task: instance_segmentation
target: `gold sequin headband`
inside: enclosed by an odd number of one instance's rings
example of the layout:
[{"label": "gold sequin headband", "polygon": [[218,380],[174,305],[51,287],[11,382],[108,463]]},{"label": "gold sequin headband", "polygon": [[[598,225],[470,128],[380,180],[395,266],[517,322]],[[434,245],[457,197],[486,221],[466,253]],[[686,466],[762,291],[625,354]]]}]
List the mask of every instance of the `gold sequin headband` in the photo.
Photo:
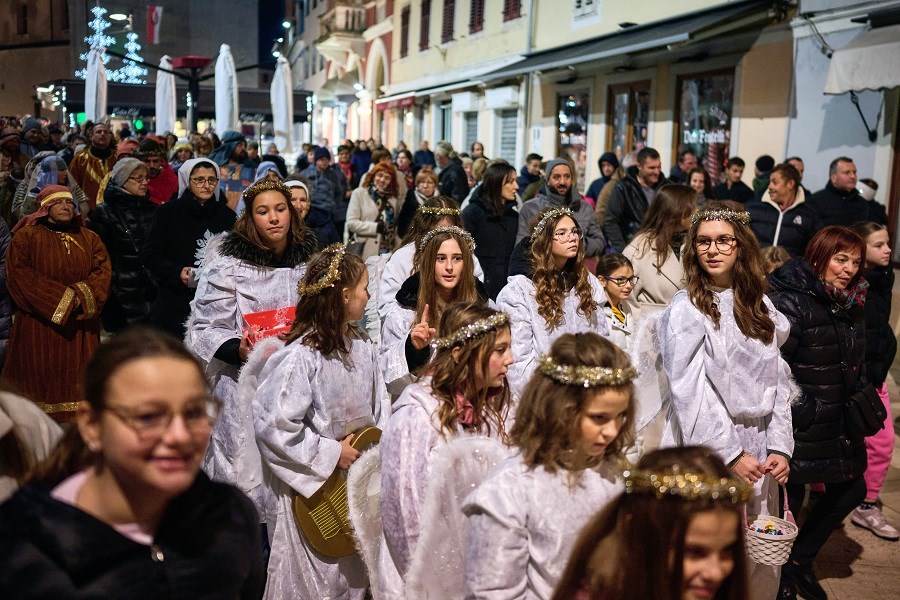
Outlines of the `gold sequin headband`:
[{"label": "gold sequin headband", "polygon": [[418,210],[423,214],[428,215],[457,216],[461,214],[461,210],[457,208],[447,207],[435,207],[421,206]]},{"label": "gold sequin headband", "polygon": [[531,233],[531,239],[534,240],[541,232],[546,225],[552,220],[558,219],[564,216],[568,216],[574,219],[573,212],[568,208],[562,207],[553,209],[544,214],[542,218],[540,219]]},{"label": "gold sequin headband", "polygon": [[676,465],[666,471],[651,471],[627,468],[623,473],[626,494],[649,494],[661,499],[667,496],[676,496],[689,500],[712,500],[736,504],[747,501],[752,493],[752,489],[739,480],[732,478],[720,478],[715,476],[689,471],[682,472]]},{"label": "gold sequin headband", "polygon": [[63,191],[57,191],[59,192],[54,192],[45,197],[40,203],[40,207],[44,207],[56,200],[63,199],[74,200],[73,196],[71,192]]},{"label": "gold sequin headband", "polygon": [[431,346],[436,349],[443,348],[451,348],[455,346],[463,344],[492,330],[495,330],[509,323],[509,317],[507,313],[499,312],[489,317],[476,321],[457,330],[445,337],[436,339]]},{"label": "gold sequin headband", "polygon": [[616,369],[604,367],[575,366],[556,363],[549,354],[543,354],[539,360],[539,369],[540,373],[560,383],[567,385],[579,385],[585,388],[599,386],[619,386],[627,384],[638,376],[638,372],[631,366],[621,369]]},{"label": "gold sequin headband", "polygon": [[721,210],[699,210],[694,213],[691,220],[692,225],[702,221],[726,221],[734,223],[740,223],[744,225],[749,225],[750,221],[750,216],[748,212],[744,211],[737,211],[729,209]]},{"label": "gold sequin headband", "polygon": [[340,243],[335,243],[323,249],[323,253],[334,253],[326,273],[314,283],[309,284],[299,283],[297,289],[299,297],[306,296],[311,296],[317,294],[327,287],[332,287],[340,274],[339,267],[345,255],[345,246]]},{"label": "gold sequin headband", "polygon": [[289,202],[291,197],[290,189],[280,181],[276,181],[265,179],[248,187],[242,194],[246,203],[249,204],[256,196],[265,191],[277,191],[287,198]]},{"label": "gold sequin headband", "polygon": [[424,235],[419,243],[419,248],[424,249],[430,240],[437,235],[447,233],[454,234],[463,238],[469,248],[470,252],[474,252],[475,246],[474,239],[469,232],[456,226],[443,226],[431,230]]}]

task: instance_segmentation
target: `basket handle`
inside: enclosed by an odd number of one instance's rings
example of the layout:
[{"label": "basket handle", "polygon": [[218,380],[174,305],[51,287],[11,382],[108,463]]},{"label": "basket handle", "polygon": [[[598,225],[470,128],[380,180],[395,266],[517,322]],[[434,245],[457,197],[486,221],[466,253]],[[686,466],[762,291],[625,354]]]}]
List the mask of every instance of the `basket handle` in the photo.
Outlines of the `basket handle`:
[{"label": "basket handle", "polygon": [[[790,508],[786,486],[779,484],[779,487],[782,493],[784,504],[783,514],[782,518],[786,521],[796,526],[796,520]],[[742,508],[743,512],[743,528],[746,529],[749,525],[749,521],[747,511],[747,504],[745,501]],[[771,475],[767,473],[766,477],[771,477]]]}]

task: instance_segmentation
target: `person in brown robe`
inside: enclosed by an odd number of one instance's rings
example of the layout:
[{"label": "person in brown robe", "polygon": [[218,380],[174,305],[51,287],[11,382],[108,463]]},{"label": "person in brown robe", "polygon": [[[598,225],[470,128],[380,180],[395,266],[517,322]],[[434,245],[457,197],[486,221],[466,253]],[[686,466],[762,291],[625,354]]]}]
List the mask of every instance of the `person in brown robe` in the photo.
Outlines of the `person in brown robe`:
[{"label": "person in brown robe", "polygon": [[110,127],[107,123],[97,123],[91,131],[90,139],[91,143],[89,147],[74,156],[69,166],[69,172],[71,176],[84,192],[90,205],[90,211],[95,210],[98,200],[102,202],[102,196],[97,197],[102,188],[101,184],[105,177],[109,174],[117,159],[115,152],[116,148]]},{"label": "person in brown robe", "polygon": [[111,265],[107,251],[98,235],[84,227],[71,192],[66,186],[48,185],[38,195],[39,210],[18,223],[14,231],[6,259],[7,287],[16,308],[15,316],[7,348],[7,356],[1,378],[11,388],[33,400],[58,422],[66,422],[73,419],[80,399],[76,385],[82,368],[100,343],[100,313],[110,291]]}]

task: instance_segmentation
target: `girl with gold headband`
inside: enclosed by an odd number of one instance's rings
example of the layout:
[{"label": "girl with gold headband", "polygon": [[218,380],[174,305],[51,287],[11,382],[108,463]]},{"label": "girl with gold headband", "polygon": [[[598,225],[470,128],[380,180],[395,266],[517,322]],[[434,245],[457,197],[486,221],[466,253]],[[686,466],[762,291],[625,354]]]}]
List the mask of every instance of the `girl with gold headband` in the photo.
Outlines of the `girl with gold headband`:
[{"label": "girl with gold headband", "polygon": [[416,257],[417,271],[404,282],[396,296],[397,303],[383,321],[380,347],[385,381],[391,394],[397,396],[415,377],[416,371],[427,363],[431,353],[431,343],[445,308],[453,302],[488,303],[487,293],[483,285],[473,274],[473,240],[467,232],[458,226],[432,228],[422,239]]},{"label": "girl with gold headband", "polygon": [[624,459],[624,449],[633,442],[633,384],[636,374],[625,352],[595,333],[565,334],[556,340],[527,385],[518,404],[510,437],[518,452],[471,494],[462,508],[469,521],[468,552],[466,556],[466,599],[512,598],[549,599],[565,567],[577,530],[623,490],[616,459]]},{"label": "girl with gold headband", "polygon": [[[425,200],[416,212],[408,231],[401,243],[401,247],[392,253],[386,263],[380,276],[379,287],[377,298],[379,316],[383,321],[397,303],[396,296],[402,285],[415,271],[415,255],[419,249],[422,238],[431,231],[440,227],[463,227],[458,205],[452,198],[445,196],[435,196]],[[482,281],[484,276],[477,257],[473,257],[475,276]]]},{"label": "girl with gold headband", "polygon": [[748,561],[744,548],[743,517],[742,505],[751,491],[732,475],[719,457],[704,447],[685,447],[658,450],[643,456],[636,468],[625,471],[625,492],[616,498],[581,531],[564,573],[552,600],[664,600],[745,600],[749,598],[747,577]]},{"label": "girl with gold headband", "polygon": [[[469,436],[486,436],[506,442],[506,422],[511,399],[505,373],[511,363],[509,319],[507,315],[480,304],[455,303],[446,309],[440,322],[440,336],[434,343],[436,351],[421,380],[408,386],[395,404],[394,411],[381,440],[381,511],[386,548],[382,547],[379,577],[382,598],[404,598],[404,582],[424,528],[434,524],[423,521],[426,494],[430,485],[438,485],[430,477],[437,456],[454,440]],[[462,577],[460,572],[445,575]]]},{"label": "girl with gold headband", "polygon": [[265,517],[271,545],[265,599],[326,598],[363,599],[368,582],[358,553],[342,558],[329,558],[317,552],[299,531],[291,508],[294,493],[310,498],[338,468],[347,470],[360,454],[352,446],[353,432],[368,425],[383,427],[390,415],[390,402],[384,388],[374,346],[355,324],[362,316],[368,297],[368,276],[361,258],[346,253],[343,246],[337,243],[312,257],[299,288],[295,321],[284,346],[267,360],[259,375],[252,408],[256,439],[262,458],[263,480],[270,493]]},{"label": "girl with gold headband", "polygon": [[258,452],[252,430],[249,400],[241,402],[236,395],[239,371],[246,362],[254,341],[243,317],[249,314],[297,305],[297,284],[306,269],[306,263],[315,248],[314,235],[303,223],[291,203],[291,192],[280,182],[263,180],[246,189],[242,197],[245,208],[235,224],[234,230],[218,236],[211,243],[198,276],[198,286],[187,323],[185,342],[202,360],[216,394],[223,402],[223,410],[213,430],[203,470],[213,479],[236,485],[253,498],[260,483],[258,473]]},{"label": "girl with gold headband", "polygon": [[538,357],[549,350],[554,340],[566,333],[593,332],[608,338],[610,333],[602,308],[607,299],[606,293],[596,277],[592,276],[584,266],[585,246],[582,233],[570,209],[557,207],[545,209],[532,219],[529,238],[522,241],[531,266],[521,267],[511,263],[509,281],[497,297],[498,306],[511,315],[514,363],[510,370],[509,379],[514,394],[519,395],[538,365]]},{"label": "girl with gold headband", "polygon": [[[741,205],[731,201],[709,202],[693,217],[683,258],[688,287],[678,292],[660,318],[657,327],[664,369],[669,381],[671,406],[661,445],[705,445],[714,451],[731,469],[735,476],[754,488],[746,510],[753,515],[780,515],[778,485],[786,483],[789,472],[788,461],[794,449],[790,401],[797,395],[787,363],[782,359],[779,349],[790,333],[790,324],[765,294],[767,288],[757,240],[749,226],[749,216]],[[753,597],[774,598],[778,590],[779,567],[752,564]]]}]

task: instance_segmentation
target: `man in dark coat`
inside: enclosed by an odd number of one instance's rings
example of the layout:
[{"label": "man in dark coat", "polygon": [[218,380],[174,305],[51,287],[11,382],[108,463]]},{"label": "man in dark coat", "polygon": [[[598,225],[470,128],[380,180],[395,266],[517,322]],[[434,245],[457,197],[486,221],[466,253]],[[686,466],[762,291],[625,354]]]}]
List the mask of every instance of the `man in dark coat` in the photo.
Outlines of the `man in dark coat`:
[{"label": "man in dark coat", "polygon": [[836,225],[851,226],[858,222],[873,221],[883,225],[887,225],[887,217],[883,207],[879,204],[867,201],[861,197],[857,189],[857,170],[852,158],[843,156],[837,158],[831,163],[829,171],[829,181],[823,189],[815,193],[810,199],[810,203],[820,214],[823,226]]},{"label": "man in dark coat", "polygon": [[460,205],[468,195],[470,190],[468,183],[468,178],[465,172],[461,161],[456,155],[451,144],[445,141],[441,141],[436,145],[435,154],[437,165],[441,170],[439,174],[439,190],[441,194],[452,198]]},{"label": "man in dark coat", "polygon": [[517,181],[520,196],[529,185],[533,184],[541,179],[541,167],[543,158],[540,154],[532,153],[526,156],[525,164],[521,169]]},{"label": "man in dark coat", "polygon": [[680,149],[677,159],[677,163],[671,169],[668,182],[688,185],[688,181],[690,172],[698,167],[698,159],[694,150],[688,147]]},{"label": "man in dark coat", "polygon": [[725,176],[725,181],[713,187],[711,194],[713,199],[720,200],[732,200],[742,203],[746,203],[754,198],[754,192],[750,187],[743,183],[742,178],[745,167],[745,161],[737,156],[728,158]]},{"label": "man in dark coat", "polygon": [[420,149],[415,152],[413,162],[413,166],[416,173],[421,167],[428,166],[433,169],[436,165],[435,156],[433,152],[429,149],[429,145],[427,141],[423,140],[420,145]]},{"label": "man in dark coat", "polygon": [[647,210],[659,188],[667,182],[661,173],[661,161],[659,153],[653,148],[645,147],[637,154],[637,176],[627,175],[618,182],[613,190],[604,216],[603,231],[609,244],[614,247],[617,252],[621,252],[640,227]]}]

